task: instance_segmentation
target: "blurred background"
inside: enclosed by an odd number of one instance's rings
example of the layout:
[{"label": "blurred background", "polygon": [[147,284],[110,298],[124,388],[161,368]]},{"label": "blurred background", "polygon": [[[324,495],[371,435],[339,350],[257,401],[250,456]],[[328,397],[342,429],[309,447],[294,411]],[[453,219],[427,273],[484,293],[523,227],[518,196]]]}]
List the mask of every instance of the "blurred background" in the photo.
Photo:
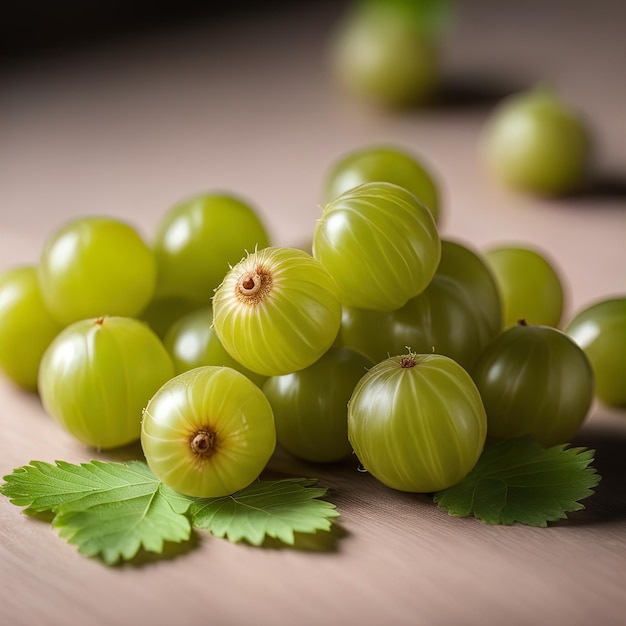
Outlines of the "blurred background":
[{"label": "blurred background", "polygon": [[[441,92],[428,104],[396,110],[375,107],[341,91],[330,72],[329,41],[352,2],[340,0],[251,2],[237,1],[177,2],[158,8],[147,2],[84,3],[73,0],[54,2],[14,3],[5,8],[1,24],[0,105],[0,269],[12,264],[36,261],[45,238],[64,221],[83,214],[120,216],[136,224],[148,240],[165,212],[176,202],[202,191],[221,190],[235,193],[259,209],[277,245],[300,244],[309,238],[320,210],[322,183],[331,163],[346,152],[373,143],[394,144],[419,156],[437,178],[442,197],[441,233],[464,240],[477,247],[504,241],[530,242],[545,249],[564,270],[571,294],[570,307],[626,287],[626,183],[626,76],[624,72],[626,7],[620,0],[528,0],[465,0],[449,4],[441,33]],[[591,122],[594,144],[592,186],[562,200],[530,197],[504,188],[489,177],[477,156],[481,130],[497,103],[509,94],[529,88],[541,81],[551,85]]]},{"label": "blurred background", "polygon": [[183,0],[173,3],[162,3],[158,6],[146,0],[134,0],[130,2],[114,0],[104,3],[85,3],[78,0],[61,0],[52,3],[41,0],[27,3],[13,3],[5,8],[2,29],[2,50],[12,58],[48,53],[53,49],[73,47],[110,39],[136,35],[140,32],[168,29],[197,21],[214,22],[236,16],[272,12],[297,3],[286,0],[273,0],[269,2],[255,2],[251,0]]}]

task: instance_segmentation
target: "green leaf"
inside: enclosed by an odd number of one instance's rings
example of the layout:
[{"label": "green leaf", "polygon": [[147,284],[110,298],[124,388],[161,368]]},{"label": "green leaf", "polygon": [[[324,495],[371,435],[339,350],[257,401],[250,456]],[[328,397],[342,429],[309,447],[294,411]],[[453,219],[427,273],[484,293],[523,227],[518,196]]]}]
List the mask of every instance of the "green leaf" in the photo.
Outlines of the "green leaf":
[{"label": "green leaf", "polygon": [[18,506],[26,506],[28,512],[52,511],[57,514],[52,524],[60,530],[60,535],[79,548],[80,552],[89,556],[99,555],[109,565],[121,559],[132,559],[141,548],[151,552],[162,552],[164,541],[180,542],[190,538],[191,526],[186,513],[191,501],[168,488],[156,479],[144,462],[118,463],[95,461],[78,465],[57,461],[55,465],[34,461],[30,465],[16,469],[12,474],[4,477],[5,484],[0,487],[0,492]]},{"label": "green leaf", "polygon": [[286,479],[275,481],[258,481],[230,496],[219,498],[195,500],[190,509],[193,525],[198,528],[209,530],[214,536],[225,537],[234,542],[245,541],[254,545],[261,545],[267,536],[276,538],[289,545],[294,545],[294,533],[313,533],[319,530],[330,530],[333,518],[339,515],[334,505],[318,498],[326,494],[326,489],[312,487],[317,481],[306,479]]},{"label": "green leaf", "polygon": [[259,546],[268,536],[293,546],[295,533],[314,533],[320,530],[331,530],[332,518],[339,516],[333,504],[317,499],[326,494],[326,489],[313,487],[315,480],[299,478],[276,481],[258,481],[229,497],[206,499],[191,498],[177,493],[158,481],[144,462],[121,463],[94,461],[76,465],[57,460],[55,465],[33,460],[29,465],[15,469],[0,487],[0,493],[31,514],[50,511],[55,514],[53,525],[66,540],[77,546],[80,552],[88,556],[100,556],[108,565],[133,558],[141,548],[149,552],[162,553],[165,541],[182,542],[189,539],[192,525],[233,541],[246,541]]},{"label": "green leaf", "polygon": [[594,451],[583,448],[568,448],[565,444],[546,449],[526,437],[500,442],[486,448],[472,471],[459,484],[435,494],[434,501],[452,516],[474,516],[489,524],[512,525],[516,522],[539,527],[546,527],[548,522],[567,518],[567,513],[585,508],[580,501],[591,495],[601,478],[592,466]]}]

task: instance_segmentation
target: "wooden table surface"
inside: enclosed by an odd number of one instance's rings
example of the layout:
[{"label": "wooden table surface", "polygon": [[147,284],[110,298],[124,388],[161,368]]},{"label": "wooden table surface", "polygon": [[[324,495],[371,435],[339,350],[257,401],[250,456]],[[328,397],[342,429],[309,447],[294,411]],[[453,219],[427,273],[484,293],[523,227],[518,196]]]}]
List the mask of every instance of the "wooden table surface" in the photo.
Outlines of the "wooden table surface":
[{"label": "wooden table surface", "polygon": [[[516,241],[540,247],[560,269],[567,289],[566,316],[597,298],[626,293],[626,13],[621,2],[458,2],[456,20],[446,42],[445,73],[449,86],[440,105],[399,114],[381,113],[339,95],[330,81],[325,57],[327,36],[341,3],[294,3],[280,11],[212,22],[50,54],[4,67],[0,89],[0,270],[21,263],[35,263],[46,236],[72,216],[103,213],[132,221],[149,240],[165,211],[178,200],[200,191],[221,189],[237,193],[257,206],[278,245],[308,241],[320,210],[321,185],[328,165],[343,152],[374,142],[394,143],[418,154],[436,174],[443,193],[442,235],[461,239],[479,250],[491,244]],[[111,568],[80,555],[45,523],[26,517],[5,498],[0,498],[0,624],[7,626],[133,624],[297,625],[318,624],[531,625],[626,624],[626,468],[626,413],[597,404],[574,443],[594,448],[602,482],[584,510],[546,529],[487,526],[477,520],[450,518],[425,497],[392,492],[357,470],[354,461],[323,468],[278,456],[274,467],[289,474],[318,477],[341,513],[337,532],[291,549],[250,547],[199,534],[191,550],[171,554],[173,558]],[[595,165],[597,185],[573,198],[551,201],[528,198],[504,190],[486,176],[475,151],[483,122],[501,96],[541,80],[551,83],[587,116],[596,140]],[[94,458],[125,458],[138,449],[100,455],[71,440],[42,410],[38,400],[1,379],[0,384],[0,476],[32,460],[81,462]]]}]

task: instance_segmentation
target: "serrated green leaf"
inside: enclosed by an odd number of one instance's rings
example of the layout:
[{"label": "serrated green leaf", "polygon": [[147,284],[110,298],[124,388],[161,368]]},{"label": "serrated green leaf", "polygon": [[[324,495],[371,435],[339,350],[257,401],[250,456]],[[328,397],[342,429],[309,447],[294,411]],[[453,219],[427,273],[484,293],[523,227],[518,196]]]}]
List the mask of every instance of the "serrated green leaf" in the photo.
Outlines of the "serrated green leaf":
[{"label": "serrated green leaf", "polygon": [[18,506],[26,506],[28,511],[52,511],[57,513],[52,525],[60,530],[60,535],[78,547],[79,551],[90,556],[100,555],[108,565],[120,560],[133,558],[141,548],[151,552],[162,552],[164,541],[180,542],[189,539],[191,526],[186,513],[192,501],[160,484],[144,462],[118,463],[95,461],[78,465],[57,461],[55,465],[34,461],[30,465],[19,468],[4,478],[5,484],[0,487],[0,492]]},{"label": "serrated green leaf", "polygon": [[141,548],[149,552],[162,553],[165,541],[182,542],[190,538],[191,522],[219,537],[260,545],[266,537],[272,537],[290,545],[294,545],[294,533],[314,533],[320,530],[330,530],[333,518],[338,515],[333,504],[317,499],[326,494],[326,489],[314,487],[316,480],[300,478],[277,481],[259,481],[229,497],[209,499],[191,498],[177,493],[158,481],[144,462],[135,461],[124,463],[93,461],[79,465],[58,461],[54,464],[33,461],[27,466],[18,468],[3,478],[6,482],[0,486],[0,493],[31,513],[54,512],[53,526],[59,530],[59,534],[87,556],[99,556],[108,564],[133,558]]},{"label": "serrated green leaf", "polygon": [[294,542],[294,533],[312,533],[322,530],[330,530],[333,518],[339,516],[334,505],[318,498],[326,494],[326,489],[311,487],[316,481],[307,479],[287,479],[276,481],[258,481],[228,497],[195,500],[190,509],[193,526],[210,531],[215,536],[224,537],[234,542],[245,541],[254,545],[261,545],[266,537],[273,537],[291,546]]},{"label": "serrated green leaf", "polygon": [[546,449],[526,437],[500,442],[486,448],[473,470],[459,484],[435,494],[434,501],[452,516],[474,516],[489,524],[512,525],[516,522],[544,528],[549,522],[567,518],[568,513],[584,508],[580,501],[591,495],[601,479],[592,465],[594,452],[583,448],[568,448],[565,444]]},{"label": "serrated green leaf", "polygon": [[188,517],[173,510],[171,503],[160,484],[152,494],[140,495],[120,501],[104,502],[83,510],[60,509],[52,525],[59,530],[59,535],[77,547],[81,553],[87,556],[99,556],[108,564],[113,564],[121,560],[129,560],[136,556],[140,548],[150,552],[159,553],[163,551],[165,541],[182,542],[189,539],[191,527]]}]

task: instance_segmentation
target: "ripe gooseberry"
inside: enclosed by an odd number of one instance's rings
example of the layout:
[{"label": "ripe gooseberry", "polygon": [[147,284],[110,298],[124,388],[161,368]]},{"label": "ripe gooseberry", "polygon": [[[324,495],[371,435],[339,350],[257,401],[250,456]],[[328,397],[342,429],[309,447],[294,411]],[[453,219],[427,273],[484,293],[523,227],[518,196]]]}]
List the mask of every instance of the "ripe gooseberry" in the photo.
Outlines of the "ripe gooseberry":
[{"label": "ripe gooseberry", "polygon": [[594,384],[591,366],[582,349],[567,335],[552,327],[521,323],[505,330],[486,348],[473,370],[472,375],[483,399],[488,419],[488,436],[494,439],[507,439],[529,435],[546,447],[570,442],[581,426],[590,408],[594,393]]},{"label": "ripe gooseberry", "polygon": [[433,352],[452,358],[465,368],[471,367],[494,336],[480,309],[456,280],[437,273],[423,293],[408,301],[403,307],[392,311],[378,311],[348,307],[343,308],[342,323],[337,343],[359,351],[367,355],[375,362],[382,361],[391,354],[401,353],[409,344],[416,352],[429,353]]},{"label": "ripe gooseberry", "polygon": [[156,281],[156,261],[151,251],[133,227],[116,219],[101,217],[83,217],[72,221],[54,233],[45,244],[38,267],[38,274],[41,293],[46,307],[61,324],[66,325],[79,320],[107,315],[133,317],[141,313],[153,297]]},{"label": "ripe gooseberry", "polygon": [[311,462],[334,462],[346,458],[352,452],[347,433],[347,405],[356,384],[373,363],[364,355],[346,348],[332,348],[317,361],[309,367],[294,373],[269,378],[262,388],[273,409],[278,443],[287,451],[297,457]]},{"label": "ripe gooseberry", "polygon": [[71,434],[86,445],[101,449],[115,448],[136,441],[140,435],[142,410],[157,389],[174,374],[173,364],[161,341],[147,325],[135,319],[122,317],[106,317],[79,321],[70,325],[57,335],[45,352],[40,365],[38,387],[44,409]]},{"label": "ripe gooseberry", "polygon": [[272,410],[261,390],[243,374],[227,367],[203,366],[183,373],[166,382],[154,395],[145,408],[142,425],[141,442],[147,463],[157,478],[176,491],[190,496],[206,498],[226,496],[246,487],[260,475],[275,449],[275,431]]},{"label": "ripe gooseberry", "polygon": [[313,238],[313,254],[335,279],[342,302],[346,306],[380,310],[392,310],[400,308],[411,298],[422,292],[432,280],[440,260],[441,246],[439,235],[432,214],[413,194],[402,187],[387,182],[370,182],[349,190],[327,205],[316,225]]},{"label": "ripe gooseberry", "polygon": [[567,325],[564,330],[584,351],[588,358],[594,371],[596,396],[608,406],[626,407],[626,296],[599,300],[579,311]]},{"label": "ripe gooseberry", "polygon": [[284,247],[270,247],[249,254],[229,271],[213,297],[213,323],[222,345],[233,358],[249,370],[267,376],[287,374],[309,366],[322,356],[335,341],[341,321],[341,304],[337,287],[334,280],[320,262],[302,250]]},{"label": "ripe gooseberry", "polygon": [[16,384],[30,391],[36,390],[39,366],[44,353],[50,343],[63,327],[59,322],[55,320],[44,305],[37,277],[37,269],[32,266],[23,266],[10,269],[0,273],[0,369]]},{"label": "ripe gooseberry", "polygon": [[468,373],[451,358],[434,354],[424,355],[411,353],[387,359],[371,368],[356,386],[349,403],[348,422],[349,439],[358,458],[366,470],[382,483],[396,490],[425,493],[446,489],[463,479],[475,465],[483,449],[487,428],[487,420],[480,394]]},{"label": "ripe gooseberry", "polygon": [[564,306],[564,290],[562,281],[554,263],[548,259],[544,252],[525,246],[495,246],[484,251],[483,257],[494,275],[500,295],[504,327],[510,327],[523,320],[528,324],[558,326],[561,319]]},{"label": "ripe gooseberry", "polygon": [[448,239],[442,239],[441,259],[436,274],[446,276],[454,280],[466,293],[470,301],[479,309],[480,317],[488,327],[492,336],[495,337],[503,328],[503,317],[501,297],[498,285],[494,274],[483,254],[479,251],[473,249],[466,244]]},{"label": "ripe gooseberry", "polygon": [[249,204],[231,195],[222,193],[208,193],[194,196],[177,204],[168,211],[159,224],[153,246],[158,266],[157,294],[161,298],[177,298],[201,305],[209,304],[214,291],[218,286],[231,265],[237,262],[244,255],[245,251],[263,248],[269,245],[269,235],[256,210]]}]

